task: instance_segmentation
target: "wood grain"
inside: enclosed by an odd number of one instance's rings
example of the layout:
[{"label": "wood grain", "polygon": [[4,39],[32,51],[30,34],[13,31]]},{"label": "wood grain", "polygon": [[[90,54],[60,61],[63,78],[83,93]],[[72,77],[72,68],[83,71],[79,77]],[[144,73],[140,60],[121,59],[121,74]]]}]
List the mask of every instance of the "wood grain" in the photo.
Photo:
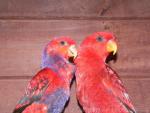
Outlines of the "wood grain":
[{"label": "wood grain", "polygon": [[[45,45],[52,37],[62,36],[70,36],[79,43],[88,35],[94,32],[99,31],[105,31],[114,32],[117,38],[118,44],[118,57],[116,62],[111,61],[110,64],[119,74],[123,80],[126,86],[136,108],[138,113],[150,113],[150,100],[149,96],[150,92],[150,64],[149,60],[150,48],[150,0],[73,0],[75,1],[69,0],[0,0],[0,87],[0,102],[1,100],[0,109],[0,113],[10,113],[13,109],[20,98],[23,95],[25,87],[30,78],[39,71],[40,67],[42,50]],[[75,84],[74,82],[71,92],[71,98],[69,104],[66,109],[64,113],[82,113],[82,112],[77,104],[75,93]]]},{"label": "wood grain", "polygon": [[49,21],[0,21],[0,63],[1,61],[0,70],[1,68],[0,74],[1,78],[5,78],[11,76],[30,76],[34,75],[36,71],[40,69],[41,58],[42,50],[45,44],[49,41],[51,37],[62,36],[70,36],[74,38],[78,43],[82,40],[88,35],[96,31],[109,31],[114,32],[118,40],[118,49],[119,47],[118,55],[118,59],[116,63],[111,62],[112,67],[122,76],[127,77],[137,78],[142,77],[150,77],[149,72],[150,74],[150,62],[148,62],[149,55],[150,51],[150,37],[149,39],[150,34],[149,30],[150,26],[150,20],[138,21],[121,21],[123,20],[117,21],[87,21],[83,20],[81,21],[69,20],[71,21],[65,20],[51,20]]},{"label": "wood grain", "polygon": [[[0,80],[0,86],[4,86],[0,88],[0,92],[2,92],[4,93],[0,93],[1,100],[2,101],[0,102],[4,104],[0,104],[0,109],[2,113],[10,113],[14,108],[17,102],[23,94],[24,92],[25,87],[28,81],[29,80]],[[129,93],[138,113],[150,113],[150,104],[149,106],[150,97],[149,99],[150,88],[149,84],[150,80],[133,80],[123,79],[124,82],[126,87],[127,87]],[[71,94],[71,98],[69,103],[64,113],[82,113],[77,103],[75,91],[75,82],[72,87]]]},{"label": "wood grain", "polygon": [[77,0],[73,1],[69,0],[1,0],[0,3],[0,17],[1,19],[5,18],[8,19],[12,18],[21,19],[35,19],[60,18],[58,19],[70,17],[71,18],[81,18],[100,17],[114,17],[141,18],[141,17],[150,18],[150,1],[148,0],[116,0],[89,0]]}]

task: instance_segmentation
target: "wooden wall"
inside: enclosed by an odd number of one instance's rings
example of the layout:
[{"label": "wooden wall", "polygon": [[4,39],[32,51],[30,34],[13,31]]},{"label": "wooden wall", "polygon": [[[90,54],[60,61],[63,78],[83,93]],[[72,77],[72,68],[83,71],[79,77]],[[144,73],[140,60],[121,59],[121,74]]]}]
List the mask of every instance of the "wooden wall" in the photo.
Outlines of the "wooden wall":
[{"label": "wooden wall", "polygon": [[[0,102],[0,113],[10,113],[21,96],[24,92],[25,87],[30,79],[40,68],[41,56],[41,52],[44,45],[48,42],[51,37],[65,35],[73,37],[77,42],[81,42],[84,37],[96,31],[110,31],[115,33],[118,39],[119,48],[119,52],[118,59],[116,63],[111,62],[112,67],[117,71],[122,78],[127,89],[133,101],[138,113],[150,113],[150,63],[149,59],[150,51],[150,0],[73,0],[5,0],[1,0],[0,3]],[[80,109],[77,104],[75,94],[75,84],[72,85],[71,92],[71,99],[68,106],[65,111],[65,113],[82,113]]]}]

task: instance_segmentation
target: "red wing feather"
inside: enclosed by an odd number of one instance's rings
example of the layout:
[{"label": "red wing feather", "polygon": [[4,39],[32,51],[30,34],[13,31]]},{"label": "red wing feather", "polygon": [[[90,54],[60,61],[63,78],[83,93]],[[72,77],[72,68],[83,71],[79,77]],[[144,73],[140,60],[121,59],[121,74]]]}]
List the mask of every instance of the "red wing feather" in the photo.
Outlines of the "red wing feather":
[{"label": "red wing feather", "polygon": [[122,81],[120,79],[116,72],[113,70],[107,65],[106,68],[108,72],[108,74],[106,78],[103,82],[107,89],[108,88],[110,89],[115,96],[124,106],[125,108],[126,106],[127,110],[131,112],[132,113],[136,113],[136,112],[133,105],[132,104],[129,96],[124,86]]},{"label": "red wing feather", "polygon": [[[26,89],[26,91],[24,95],[21,99],[16,106],[16,107],[13,113],[18,113],[15,111],[23,111],[24,109],[35,101],[41,100],[40,99],[41,97],[47,88],[55,78],[55,81],[58,75],[54,72],[48,68],[45,68],[43,69],[36,74],[29,83]],[[55,87],[56,86],[52,87],[55,88]]]}]

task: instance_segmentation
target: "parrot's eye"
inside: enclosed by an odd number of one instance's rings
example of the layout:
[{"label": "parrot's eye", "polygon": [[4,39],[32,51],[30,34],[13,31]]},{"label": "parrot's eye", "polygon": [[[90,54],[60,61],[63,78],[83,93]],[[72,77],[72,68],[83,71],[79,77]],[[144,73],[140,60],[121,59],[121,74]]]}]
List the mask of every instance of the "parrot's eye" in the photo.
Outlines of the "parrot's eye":
[{"label": "parrot's eye", "polygon": [[60,41],[60,44],[64,46],[69,44],[68,43],[64,41]]},{"label": "parrot's eye", "polygon": [[105,40],[103,37],[99,36],[97,37],[97,41],[102,42],[106,41]]}]

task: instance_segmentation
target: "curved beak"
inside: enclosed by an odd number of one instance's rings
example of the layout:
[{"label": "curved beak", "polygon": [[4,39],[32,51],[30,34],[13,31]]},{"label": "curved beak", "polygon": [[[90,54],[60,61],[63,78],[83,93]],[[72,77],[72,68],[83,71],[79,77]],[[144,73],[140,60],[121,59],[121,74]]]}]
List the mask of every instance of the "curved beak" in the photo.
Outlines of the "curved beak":
[{"label": "curved beak", "polygon": [[117,51],[117,45],[115,41],[111,40],[109,42],[108,40],[107,47],[108,48],[106,48],[108,52],[113,52],[113,55],[115,55]]},{"label": "curved beak", "polygon": [[75,45],[71,45],[68,50],[68,55],[69,57],[73,57],[75,59],[77,56],[77,50]]}]

